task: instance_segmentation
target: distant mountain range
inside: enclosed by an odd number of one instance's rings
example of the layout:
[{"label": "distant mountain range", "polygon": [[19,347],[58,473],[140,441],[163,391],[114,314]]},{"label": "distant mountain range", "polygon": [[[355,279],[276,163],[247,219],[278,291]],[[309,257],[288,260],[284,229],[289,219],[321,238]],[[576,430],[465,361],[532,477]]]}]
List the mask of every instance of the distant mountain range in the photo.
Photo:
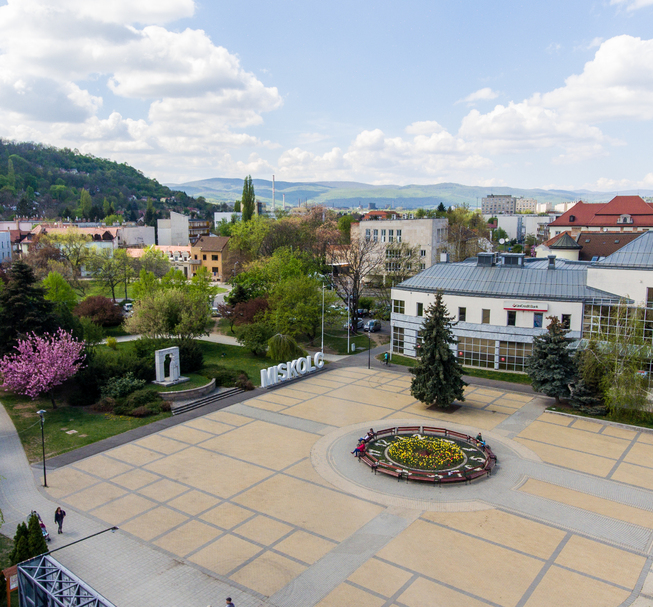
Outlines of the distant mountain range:
[{"label": "distant mountain range", "polygon": [[[446,206],[455,206],[466,203],[473,207],[480,207],[481,199],[489,194],[502,194],[535,198],[540,202],[550,202],[554,204],[582,199],[587,202],[607,202],[616,195],[630,195],[653,196],[653,190],[639,191],[605,192],[529,189],[468,186],[452,183],[429,185],[372,185],[354,182],[293,182],[275,181],[277,209],[281,207],[283,195],[287,206],[296,206],[301,203],[322,204],[331,207],[366,207],[370,203],[375,203],[377,208],[425,208],[437,206],[441,201]],[[191,196],[204,196],[208,201],[223,202],[233,202],[241,199],[243,183],[242,179],[213,178],[179,184],[166,184],[172,189],[182,191]],[[272,182],[268,180],[253,179],[256,198],[269,206],[272,202]]]}]

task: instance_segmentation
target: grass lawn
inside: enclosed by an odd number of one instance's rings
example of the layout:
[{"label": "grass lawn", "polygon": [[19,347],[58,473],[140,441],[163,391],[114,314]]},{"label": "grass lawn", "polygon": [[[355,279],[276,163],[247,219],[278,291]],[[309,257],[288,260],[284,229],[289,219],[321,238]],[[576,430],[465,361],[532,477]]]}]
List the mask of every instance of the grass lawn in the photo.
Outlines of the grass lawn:
[{"label": "grass lawn", "polygon": [[[111,289],[101,284],[99,280],[92,279],[82,281],[86,288],[84,297],[101,295],[110,298],[112,298]],[[123,299],[125,295],[124,285],[118,285],[115,290],[116,299]],[[133,299],[133,284],[128,285],[127,294],[129,299]]]},{"label": "grass lawn", "polygon": [[198,340],[203,352],[205,365],[212,364],[217,364],[229,369],[242,370],[246,372],[254,385],[260,385],[260,370],[275,364],[268,358],[256,356],[243,347]]},{"label": "grass lawn", "polygon": [[[527,385],[531,385],[530,378],[525,374],[514,373],[484,369],[464,367],[464,374],[469,376],[509,382]],[[398,364],[409,367],[413,367],[416,363],[416,359],[400,355],[393,353],[390,363]],[[379,354],[376,358],[383,362],[383,354]]]},{"label": "grass lawn", "polygon": [[130,335],[125,329],[123,324],[113,327],[103,327],[104,334],[108,337],[118,337]]},{"label": "grass lawn", "polygon": [[183,376],[190,378],[190,381],[167,387],[155,384],[150,385],[159,392],[174,392],[196,388],[204,386],[210,382],[211,380],[205,376],[194,373],[187,373]]},{"label": "grass lawn", "polygon": [[[0,395],[0,401],[10,416],[17,430],[29,461],[33,462],[42,460],[41,435],[39,417],[36,412],[40,409],[46,410],[44,427],[46,458],[55,456],[170,416],[170,412],[144,418],[136,418],[91,412],[87,408],[65,406],[58,401],[57,409],[53,411],[50,399],[38,399],[33,401],[28,398],[5,393]],[[69,430],[75,430],[75,433],[67,434]]]}]

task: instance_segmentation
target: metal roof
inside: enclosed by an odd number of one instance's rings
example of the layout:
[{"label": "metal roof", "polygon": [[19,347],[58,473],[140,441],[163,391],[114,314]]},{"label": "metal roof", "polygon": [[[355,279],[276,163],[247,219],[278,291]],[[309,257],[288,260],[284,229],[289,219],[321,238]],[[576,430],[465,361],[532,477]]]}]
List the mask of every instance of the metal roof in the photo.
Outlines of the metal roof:
[{"label": "metal roof", "polygon": [[548,259],[540,259],[526,262],[525,267],[510,267],[499,265],[488,267],[479,267],[475,261],[468,260],[460,263],[442,263],[436,264],[394,288],[403,290],[433,292],[440,290],[447,294],[549,300],[574,301],[586,301],[596,299],[619,302],[620,296],[587,286],[587,263],[570,263],[564,260],[556,259],[556,269],[548,269]]},{"label": "metal roof", "polygon": [[594,264],[599,267],[618,267],[645,268],[653,270],[653,231],[648,231],[615,252]]}]

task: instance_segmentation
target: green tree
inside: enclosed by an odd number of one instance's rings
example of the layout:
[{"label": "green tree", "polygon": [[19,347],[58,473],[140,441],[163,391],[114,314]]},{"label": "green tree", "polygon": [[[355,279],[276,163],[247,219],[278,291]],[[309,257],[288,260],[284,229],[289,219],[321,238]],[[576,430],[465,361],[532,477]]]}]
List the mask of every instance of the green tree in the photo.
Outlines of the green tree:
[{"label": "green tree", "polygon": [[340,230],[342,240],[344,244],[350,244],[351,224],[354,223],[354,219],[352,215],[347,214],[339,218],[337,224],[339,232]]},{"label": "green tree", "polygon": [[167,255],[162,251],[157,249],[153,246],[145,247],[144,254],[138,259],[138,265],[143,269],[154,274],[155,276],[159,278],[163,276],[170,270],[171,266],[168,255]]},{"label": "green tree", "polygon": [[86,218],[90,218],[92,209],[93,203],[90,193],[86,189],[82,189],[80,196],[80,209],[82,216]]},{"label": "green tree", "polygon": [[43,280],[42,284],[46,290],[45,299],[53,302],[65,305],[71,312],[77,303],[77,295],[74,290],[61,274],[57,272],[50,271],[47,277]]},{"label": "green tree", "polygon": [[259,321],[244,326],[237,338],[238,342],[257,356],[265,356],[268,346],[268,342],[272,337],[274,332],[269,323],[265,321]]},{"label": "green tree", "polygon": [[237,213],[241,212],[241,201],[236,201],[234,204],[234,212]]},{"label": "green tree", "polygon": [[427,310],[420,335],[422,339],[421,353],[415,367],[410,369],[414,377],[411,383],[411,395],[429,406],[433,405],[443,408],[449,408],[455,400],[464,401],[464,388],[467,384],[462,379],[463,369],[450,346],[456,343],[452,330],[453,322],[453,317],[448,316],[448,312],[442,298],[442,293],[438,292],[434,303]]},{"label": "green tree", "polygon": [[534,390],[555,398],[558,404],[561,398],[568,398],[570,394],[570,386],[574,381],[576,374],[576,368],[570,353],[569,346],[566,336],[569,330],[564,328],[560,320],[554,316],[549,316],[550,322],[547,328],[547,332],[533,339],[532,355],[526,360],[525,368],[531,380]]},{"label": "green tree", "polygon": [[[321,329],[322,317],[322,283],[315,278],[308,276],[296,276],[279,282],[274,286],[269,300],[270,308],[268,317],[278,333],[285,334],[295,337],[306,334],[312,346]],[[336,313],[331,306],[335,300],[335,296],[329,290],[325,295],[325,323],[331,323]]]},{"label": "green tree", "polygon": [[115,251],[114,250],[113,259],[116,266],[120,282],[124,288],[124,294],[126,300],[128,297],[128,288],[135,275],[134,264],[134,260],[129,255],[125,249],[119,249]]},{"label": "green tree", "polygon": [[58,325],[53,303],[45,299],[45,289],[38,285],[32,269],[20,259],[12,263],[11,269],[8,273],[9,281],[0,292],[0,355],[9,352],[17,342],[17,338],[31,332],[39,334],[55,331]]},{"label": "green tree", "polygon": [[28,546],[29,544],[30,557],[34,557],[49,551],[39,523],[39,520],[36,514],[31,514],[28,520]]},{"label": "green tree", "polygon": [[16,185],[15,171],[14,167],[13,162],[10,157],[8,160],[8,167],[7,182],[9,187],[13,189]]},{"label": "green tree", "polygon": [[500,228],[496,228],[493,232],[493,238],[494,242],[498,242],[502,239],[506,240],[510,239],[507,233],[504,229],[499,227]]},{"label": "green tree", "polygon": [[63,258],[70,266],[73,278],[76,282],[75,286],[76,290],[83,292],[83,287],[78,280],[81,275],[81,269],[85,264],[92,251],[89,246],[92,237],[82,233],[76,228],[69,228],[64,234],[48,235],[46,238],[47,242],[58,248]]},{"label": "green tree", "polygon": [[20,200],[16,207],[16,212],[17,216],[24,217],[32,217],[34,214],[34,208],[32,202],[31,203],[25,195],[20,198]]},{"label": "green tree", "polygon": [[151,198],[148,198],[147,203],[146,211],[144,217],[144,223],[149,226],[156,226],[158,217],[158,213],[155,209]]},{"label": "green tree", "polygon": [[437,212],[442,213],[446,213],[447,210],[443,203],[444,202],[440,202],[437,208]]},{"label": "green tree", "polygon": [[207,301],[200,293],[179,289],[166,289],[156,291],[143,297],[135,303],[132,316],[126,322],[127,329],[132,333],[154,338],[175,336],[184,339],[194,338],[208,334],[213,323]]},{"label": "green tree", "polygon": [[30,558],[29,549],[29,535],[27,526],[25,522],[21,522],[17,526],[16,532],[14,538],[14,543],[13,548],[9,555],[9,559],[12,566]]},{"label": "green tree", "polygon": [[294,359],[301,357],[306,356],[306,352],[299,346],[293,337],[278,333],[268,340],[268,347],[267,356],[273,360],[279,362],[291,361]]},{"label": "green tree", "polygon": [[244,221],[238,222],[232,226],[232,230],[231,239],[229,245],[231,251],[239,250],[246,259],[254,259],[258,256],[263,242],[270,231],[272,221],[266,217],[255,216],[248,221]]},{"label": "green tree", "polygon": [[104,249],[92,251],[87,261],[86,266],[87,269],[95,279],[99,281],[101,285],[110,289],[113,301],[116,301],[115,289],[123,281],[123,274],[119,260],[111,250]]},{"label": "green tree", "polygon": [[241,202],[242,214],[242,218],[243,222],[249,222],[254,214],[256,205],[255,202],[255,194],[251,176],[250,174],[244,181],[242,198]]}]

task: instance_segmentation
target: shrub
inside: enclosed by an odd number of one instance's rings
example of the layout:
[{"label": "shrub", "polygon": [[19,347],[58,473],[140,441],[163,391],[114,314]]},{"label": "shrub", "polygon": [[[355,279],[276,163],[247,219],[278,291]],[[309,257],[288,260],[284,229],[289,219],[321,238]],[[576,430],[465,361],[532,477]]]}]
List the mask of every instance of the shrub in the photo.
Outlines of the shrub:
[{"label": "shrub", "polygon": [[108,337],[106,341],[106,345],[113,350],[117,350],[117,341],[115,337]]},{"label": "shrub", "polygon": [[137,390],[141,389],[145,386],[146,382],[143,380],[135,378],[132,372],[128,372],[123,376],[110,378],[101,388],[101,393],[103,397],[111,397],[115,399],[121,398],[126,396]]},{"label": "shrub", "polygon": [[141,406],[134,409],[127,414],[133,417],[140,418],[146,417],[154,414],[152,410],[145,406]]},{"label": "shrub", "polygon": [[160,394],[155,390],[151,388],[143,388],[132,393],[123,400],[123,403],[131,409],[135,409],[141,406],[146,406],[152,403],[156,403],[161,400],[162,400]]},{"label": "shrub", "polygon": [[240,377],[244,377],[248,381],[248,376],[246,371],[230,369],[217,364],[212,365],[208,365],[203,368],[202,373],[210,379],[216,379],[216,386],[229,387],[235,387]]},{"label": "shrub", "polygon": [[235,384],[235,386],[243,390],[250,391],[255,389],[255,387],[245,374],[240,374]]},{"label": "shrub", "polygon": [[265,355],[268,345],[268,340],[273,336],[273,331],[268,323],[262,321],[250,324],[245,326],[237,338],[238,342],[257,356],[261,356]]},{"label": "shrub", "polygon": [[117,401],[111,397],[102,397],[98,402],[93,405],[92,409],[99,413],[112,413],[117,405]]},{"label": "shrub", "polygon": [[93,322],[103,327],[116,326],[120,325],[123,320],[122,312],[120,307],[113,303],[111,299],[101,296],[90,296],[78,304],[75,308],[73,312],[75,316],[88,318]]}]

